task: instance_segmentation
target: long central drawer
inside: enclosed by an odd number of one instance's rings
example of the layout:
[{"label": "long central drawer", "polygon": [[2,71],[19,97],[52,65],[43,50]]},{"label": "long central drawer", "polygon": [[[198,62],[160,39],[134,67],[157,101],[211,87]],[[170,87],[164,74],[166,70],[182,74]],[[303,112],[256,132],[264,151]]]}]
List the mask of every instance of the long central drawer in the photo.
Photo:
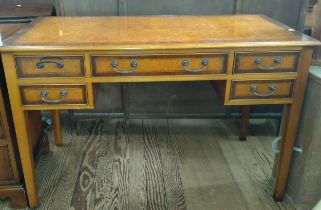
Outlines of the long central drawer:
[{"label": "long central drawer", "polygon": [[198,54],[196,55],[165,55],[143,56],[118,56],[96,55],[91,55],[91,67],[93,76],[123,75],[142,75],[183,74],[226,74],[228,54]]}]

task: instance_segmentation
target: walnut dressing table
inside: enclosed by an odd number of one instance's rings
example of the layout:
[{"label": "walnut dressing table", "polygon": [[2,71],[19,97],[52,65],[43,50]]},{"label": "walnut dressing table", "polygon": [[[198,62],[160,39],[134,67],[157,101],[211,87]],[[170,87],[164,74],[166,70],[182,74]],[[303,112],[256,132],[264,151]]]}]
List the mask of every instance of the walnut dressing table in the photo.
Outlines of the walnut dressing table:
[{"label": "walnut dressing table", "polygon": [[[140,17],[51,17],[41,18],[28,25],[6,40],[0,48],[2,55],[17,137],[30,207],[37,207],[38,201],[32,150],[26,124],[26,112],[33,110],[51,110],[55,113],[62,109],[92,109],[95,105],[95,88],[99,83],[122,82],[185,81],[211,80],[225,105],[283,104],[286,106],[282,128],[283,134],[279,153],[276,159],[275,185],[274,196],[276,200],[283,200],[293,148],[311,59],[314,46],[321,44],[313,39],[264,16],[252,15],[241,15],[239,16],[162,16]],[[56,123],[56,133],[59,128]]]}]

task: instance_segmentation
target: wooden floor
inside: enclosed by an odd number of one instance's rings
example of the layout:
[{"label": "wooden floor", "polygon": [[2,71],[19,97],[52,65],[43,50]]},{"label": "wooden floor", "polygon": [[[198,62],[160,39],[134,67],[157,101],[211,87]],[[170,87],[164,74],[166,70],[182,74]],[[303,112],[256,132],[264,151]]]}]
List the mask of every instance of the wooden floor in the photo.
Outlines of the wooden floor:
[{"label": "wooden floor", "polygon": [[[239,142],[238,137],[238,121],[234,120],[130,120],[126,122],[121,120],[99,120],[85,121],[81,123],[81,134],[76,136],[70,132],[71,127],[68,121],[64,119],[63,126],[63,146],[59,147],[51,145],[51,152],[41,157],[37,165],[37,177],[39,189],[40,203],[39,209],[65,210],[72,209],[99,209],[132,210],[141,209],[156,210],[189,209],[193,210],[236,209],[294,209],[287,200],[281,203],[276,203],[272,198],[272,190],[273,186],[271,176],[273,161],[271,146],[273,130],[272,126],[264,120],[251,125],[252,136],[249,137],[247,142]],[[0,201],[0,209],[8,210],[8,201]],[[50,131],[50,140],[54,136]]]}]

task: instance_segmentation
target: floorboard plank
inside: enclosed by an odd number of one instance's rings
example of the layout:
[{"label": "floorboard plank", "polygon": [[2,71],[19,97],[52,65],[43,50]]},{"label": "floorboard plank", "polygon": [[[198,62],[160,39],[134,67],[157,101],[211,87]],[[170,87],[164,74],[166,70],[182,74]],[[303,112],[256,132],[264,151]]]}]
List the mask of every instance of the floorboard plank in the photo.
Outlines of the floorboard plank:
[{"label": "floorboard plank", "polygon": [[77,209],[82,210],[82,209],[86,210],[90,208],[92,189],[96,172],[98,155],[99,144],[101,136],[101,131],[103,127],[103,120],[98,120],[93,128],[86,141],[83,151],[83,155],[81,159],[81,165],[78,174],[77,180],[75,186],[71,203],[71,206]]},{"label": "floorboard plank", "polygon": [[129,140],[129,187],[129,208],[137,210],[143,210],[147,209],[147,201],[146,188],[147,186],[145,165],[146,165],[144,154],[143,126],[143,120],[129,120],[126,135]]},{"label": "floorboard plank", "polygon": [[[271,154],[268,154],[261,146],[257,137],[249,136],[246,142],[239,141],[238,136],[225,129],[227,137],[223,138],[219,138],[219,144],[235,178],[235,182],[239,185],[243,195],[245,197],[250,209],[291,209],[291,207],[279,202],[275,202],[272,197],[272,190],[273,186],[272,175],[272,169],[273,165],[271,161]],[[229,141],[225,140],[229,138]]]},{"label": "floorboard plank", "polygon": [[[215,138],[213,138],[213,131],[214,127],[207,124],[200,124],[197,119],[192,121],[180,120],[178,122],[182,128],[182,132],[185,137],[185,141],[190,158],[190,162],[196,172],[199,182],[199,186],[208,209],[247,209],[247,206],[239,188],[234,182],[234,179],[223,155],[218,146]],[[218,129],[214,136],[218,135],[219,131]],[[233,195],[233,199],[229,198],[232,193]],[[211,142],[211,146],[207,143]]]},{"label": "floorboard plank", "polygon": [[[230,146],[232,145],[228,143],[230,142],[224,142],[222,139],[222,143],[219,139],[219,144],[224,154],[228,164],[231,169],[232,173],[235,178],[235,182],[239,187],[246,201],[249,208],[254,210],[257,209],[263,209],[264,204],[258,193],[257,193],[253,187],[253,181],[249,181],[249,179],[253,177],[248,176],[247,168],[246,168],[242,165],[242,161],[235,151],[235,149],[243,145],[241,145],[236,147]],[[235,137],[235,141],[240,141],[239,140],[238,137]],[[233,146],[235,142],[232,143]],[[258,178],[259,177],[255,177],[253,178]]]},{"label": "floorboard plank", "polygon": [[185,201],[181,178],[178,166],[175,152],[169,132],[168,121],[166,120],[158,120],[155,122],[158,129],[157,128],[158,136],[157,140],[160,150],[160,155],[162,159],[162,166],[164,175],[164,179],[166,194],[169,205],[169,209],[174,210],[183,210],[187,208]]},{"label": "floorboard plank", "polygon": [[128,138],[125,131],[126,127],[126,122],[122,121],[117,125],[112,148],[113,146],[114,153],[112,167],[112,172],[111,176],[112,186],[110,194],[110,201],[108,209],[118,209],[129,210],[128,202],[129,182],[129,151]]},{"label": "floorboard plank", "polygon": [[[82,150],[85,144],[87,138],[86,134],[81,136],[71,136],[73,140],[69,142],[70,146],[68,152],[68,157],[65,162],[62,170],[59,177],[59,181],[57,184],[55,191],[60,193],[54,193],[52,197],[52,201],[48,209],[52,210],[61,209],[70,209],[70,205],[72,198],[73,193],[78,174],[79,169],[81,164]],[[60,202],[54,202],[58,200]],[[64,143],[65,147],[66,143]]]},{"label": "floorboard plank", "polygon": [[[51,150],[49,156],[46,155],[40,158],[40,164],[37,164],[36,170],[40,171],[41,169],[42,173],[36,173],[38,183],[40,183],[38,195],[39,195],[39,209],[48,209],[53,201],[54,203],[53,197],[56,193],[57,189],[57,184],[59,183],[61,174],[65,167],[65,163],[69,158],[68,154],[71,147],[72,137],[69,131],[70,129],[69,121],[67,121],[63,116],[62,121],[63,126],[62,129],[62,135],[64,136],[63,143],[63,147],[56,146],[50,143]],[[49,133],[49,138],[52,139],[54,138],[52,132]]]},{"label": "floorboard plank", "polygon": [[204,210],[208,209],[207,205],[204,198],[203,193],[200,187],[200,183],[199,178],[196,173],[196,169],[194,167],[191,163],[191,158],[188,152],[188,145],[186,144],[185,135],[183,134],[183,130],[181,126],[178,126],[178,124],[172,121],[169,121],[169,130],[171,139],[176,156],[177,154],[178,165],[179,171],[181,175],[182,185],[184,192],[185,200],[187,208],[191,210],[196,209],[200,209]]},{"label": "floorboard plank", "polygon": [[144,145],[145,153],[144,151],[145,165],[146,181],[147,209],[158,210],[165,210],[169,209],[169,206],[166,193],[164,179],[164,174],[162,166],[162,161],[159,147],[157,142],[158,138],[157,130],[157,126],[151,124],[149,120],[143,120],[143,127],[144,135],[143,137],[144,141]]},{"label": "floorboard plank", "polygon": [[[123,185],[126,184],[127,168],[126,160],[127,158],[127,144],[125,134],[125,124],[123,120],[118,120],[113,122],[105,122],[102,139],[100,143],[100,152],[97,164],[97,169],[95,178],[94,182],[91,206],[91,209],[120,209],[122,206],[122,200],[126,201],[127,200],[122,198],[124,189]],[[125,203],[125,207],[128,205]]]}]

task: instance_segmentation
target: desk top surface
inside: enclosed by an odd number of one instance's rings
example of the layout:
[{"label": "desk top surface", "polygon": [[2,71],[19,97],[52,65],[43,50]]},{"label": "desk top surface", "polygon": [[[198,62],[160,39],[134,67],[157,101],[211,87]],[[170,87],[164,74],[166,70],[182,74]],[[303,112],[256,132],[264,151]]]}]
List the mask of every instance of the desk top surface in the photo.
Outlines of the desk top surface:
[{"label": "desk top surface", "polygon": [[15,34],[7,39],[0,48],[0,51],[21,50],[75,50],[79,49],[94,50],[125,49],[166,49],[189,48],[213,48],[236,47],[290,46],[307,46],[320,45],[320,43],[312,38],[297,32],[292,29],[264,16],[256,15],[225,15],[221,16],[162,16],[108,17],[48,17],[40,18],[24,27]]}]

